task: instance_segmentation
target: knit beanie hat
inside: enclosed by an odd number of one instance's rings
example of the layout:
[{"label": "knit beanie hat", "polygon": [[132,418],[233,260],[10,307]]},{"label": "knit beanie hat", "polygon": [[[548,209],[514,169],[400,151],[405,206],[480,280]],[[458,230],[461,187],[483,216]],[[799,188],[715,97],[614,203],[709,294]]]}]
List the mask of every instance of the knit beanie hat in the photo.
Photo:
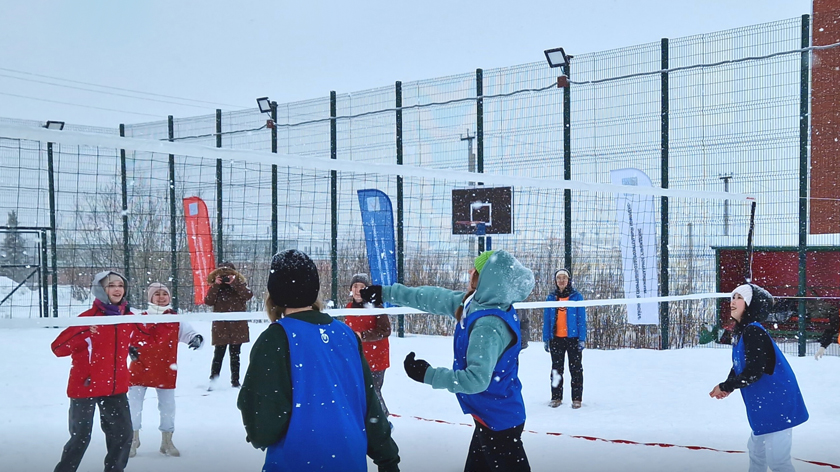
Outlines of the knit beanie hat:
[{"label": "knit beanie hat", "polygon": [[273,255],[267,286],[270,297],[274,304],[279,307],[298,308],[309,306],[316,302],[320,287],[319,275],[315,263],[303,252],[292,249]]},{"label": "knit beanie hat", "polygon": [[733,299],[735,294],[740,294],[745,301],[746,305],[749,306],[752,300],[753,294],[753,290],[751,284],[743,284],[734,289],[732,293],[732,297]]},{"label": "knit beanie hat", "polygon": [[765,321],[775,303],[773,296],[766,289],[754,284],[745,284],[738,287],[733,292],[733,296],[736,292],[743,297],[747,306],[745,312],[746,316],[741,321],[742,325],[755,321]]},{"label": "knit beanie hat", "polygon": [[474,266],[476,270],[480,273],[483,268],[489,259],[495,251],[491,250],[490,251],[486,251],[480,254],[474,261]]},{"label": "knit beanie hat", "polygon": [[365,273],[354,274],[350,282],[350,288],[356,283],[362,283],[367,287],[371,285],[371,281],[369,276]]},{"label": "knit beanie hat", "polygon": [[571,282],[572,276],[570,270],[565,268],[562,268],[555,271],[554,276],[555,281],[557,276],[557,275],[561,273],[564,273]]},{"label": "knit beanie hat", "polygon": [[165,291],[171,298],[171,293],[167,286],[161,283],[156,282],[149,285],[147,292],[147,301],[151,304],[153,295],[158,291],[161,290]]},{"label": "knit beanie hat", "polygon": [[[559,298],[564,298],[570,296],[573,289],[572,286],[572,275],[570,269],[562,268],[555,271],[552,281],[554,288],[555,295]],[[563,273],[568,277],[568,282],[565,288],[561,291],[557,286],[557,275]]]}]

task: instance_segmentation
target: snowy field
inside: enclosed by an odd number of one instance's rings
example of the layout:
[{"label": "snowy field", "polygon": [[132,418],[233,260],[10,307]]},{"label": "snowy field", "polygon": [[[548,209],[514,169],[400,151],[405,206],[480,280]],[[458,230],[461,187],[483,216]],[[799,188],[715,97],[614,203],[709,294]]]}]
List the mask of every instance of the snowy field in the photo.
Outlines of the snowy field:
[{"label": "snowy field", "polygon": [[[521,376],[528,417],[523,440],[533,471],[578,470],[591,471],[719,471],[748,470],[747,454],[640,445],[576,438],[580,435],[602,439],[705,447],[725,451],[744,451],[750,432],[739,393],[724,400],[712,400],[707,393],[725,378],[730,367],[730,349],[716,349],[584,351],[584,408],[572,411],[568,403],[568,382],[565,403],[557,409],[548,408],[550,359],[540,343],[534,343],[521,354]],[[0,329],[0,470],[5,472],[52,471],[68,438],[66,384],[71,359],[53,357],[49,347],[59,329]],[[206,392],[213,348],[208,345],[196,352],[180,347],[176,429],[173,440],[183,455],[177,459],[159,454],[160,437],[154,389],[147,393],[139,454],[130,460],[126,471],[187,472],[260,471],[265,454],[247,444],[236,402],[237,391],[224,383],[218,391]],[[452,338],[430,336],[391,337],[391,368],[387,371],[383,392],[393,416],[394,437],[400,448],[402,471],[462,471],[472,431],[471,419],[461,413],[454,395],[411,381],[402,370],[402,359],[412,350],[435,366],[451,365]],[[835,442],[840,425],[840,358],[832,357],[820,359],[788,357],[803,390],[812,419],[794,430],[793,454],[794,458],[840,465],[840,449]],[[79,470],[86,472],[101,471],[105,450],[103,433],[95,426],[91,444]],[[794,460],[798,471],[827,471],[833,468]],[[267,325],[253,322],[251,332],[254,340]],[[210,323],[193,324],[209,340]],[[246,367],[250,344],[243,345],[243,372]],[[229,372],[226,358],[222,378]]]}]

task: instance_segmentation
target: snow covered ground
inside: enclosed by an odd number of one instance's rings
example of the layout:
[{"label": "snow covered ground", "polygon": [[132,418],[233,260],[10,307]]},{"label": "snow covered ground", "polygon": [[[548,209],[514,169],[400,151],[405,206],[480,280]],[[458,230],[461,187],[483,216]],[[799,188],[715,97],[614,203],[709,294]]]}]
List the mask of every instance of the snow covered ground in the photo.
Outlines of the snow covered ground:
[{"label": "snow covered ground", "polygon": [[[572,436],[589,436],[603,439],[706,447],[722,450],[744,450],[750,432],[739,393],[724,400],[713,400],[707,395],[715,384],[725,379],[730,367],[730,349],[634,350],[605,351],[589,349],[584,352],[584,408],[573,411],[567,403],[556,409],[548,408],[550,359],[540,343],[533,343],[521,354],[521,376],[528,417],[523,440],[533,471],[573,470],[600,471],[673,471],[748,470],[748,455],[677,447],[662,447],[587,440]],[[0,471],[13,472],[52,470],[68,437],[66,384],[70,359],[53,357],[49,347],[59,329],[0,329]],[[206,392],[212,353],[210,346],[194,352],[180,345],[176,430],[172,439],[183,455],[177,459],[159,454],[158,415],[154,390],[147,393],[139,454],[129,461],[127,471],[197,471],[260,471],[265,454],[247,444],[236,402],[237,391],[223,382],[219,391]],[[462,471],[472,431],[470,418],[461,413],[454,395],[411,381],[402,370],[402,359],[412,350],[435,366],[451,364],[452,338],[410,335],[405,338],[391,337],[391,367],[385,377],[384,395],[393,416],[395,439],[401,450],[402,471]],[[812,419],[794,430],[793,454],[794,458],[840,465],[840,451],[835,442],[840,425],[840,402],[836,401],[840,386],[840,358],[789,358],[803,391]],[[105,448],[103,433],[96,426],[90,446],[79,471],[101,471]],[[793,465],[800,471],[828,471],[832,468],[795,460]],[[195,323],[195,327],[209,339],[210,323]],[[267,325],[252,323],[253,340]],[[251,344],[243,345],[244,369]],[[229,367],[226,358],[222,378]]]}]

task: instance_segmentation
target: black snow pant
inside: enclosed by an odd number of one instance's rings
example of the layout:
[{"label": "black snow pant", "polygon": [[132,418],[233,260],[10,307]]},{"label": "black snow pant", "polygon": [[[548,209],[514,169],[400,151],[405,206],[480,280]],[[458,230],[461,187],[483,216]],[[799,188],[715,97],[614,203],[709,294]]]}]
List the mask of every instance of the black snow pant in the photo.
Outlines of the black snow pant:
[{"label": "black snow pant", "polygon": [[553,337],[550,341],[550,352],[552,361],[551,384],[551,400],[563,400],[563,388],[564,366],[566,353],[568,353],[569,361],[569,368],[571,376],[572,401],[582,401],[583,383],[582,351],[579,346],[579,339],[576,337]]},{"label": "black snow pant", "polygon": [[530,338],[530,320],[527,316],[522,316],[520,323],[521,341],[521,349],[527,349]]},{"label": "black snow pant", "polygon": [[509,471],[516,472],[529,472],[531,469],[521,440],[524,424],[504,430],[495,431],[477,422],[470,446],[464,472],[505,472]]},{"label": "black snow pant", "polygon": [[219,345],[215,346],[214,355],[211,368],[211,380],[219,377],[221,370],[226,349],[229,346],[230,358],[231,383],[235,385],[239,385],[240,369],[240,360],[241,344],[230,344],[230,345]]},{"label": "black snow pant", "polygon": [[90,442],[95,408],[98,404],[100,413],[100,424],[106,438],[107,453],[104,462],[104,472],[123,472],[127,464],[132,438],[132,427],[129,406],[126,394],[119,395],[74,399],[70,399],[69,418],[69,430],[71,437],[64,447],[60,462],[55,466],[54,472],[75,472],[79,466],[85,452]]},{"label": "black snow pant", "polygon": [[371,372],[373,383],[374,389],[383,411],[386,417],[389,417],[390,413],[383,399],[381,391],[384,381],[385,370]]}]

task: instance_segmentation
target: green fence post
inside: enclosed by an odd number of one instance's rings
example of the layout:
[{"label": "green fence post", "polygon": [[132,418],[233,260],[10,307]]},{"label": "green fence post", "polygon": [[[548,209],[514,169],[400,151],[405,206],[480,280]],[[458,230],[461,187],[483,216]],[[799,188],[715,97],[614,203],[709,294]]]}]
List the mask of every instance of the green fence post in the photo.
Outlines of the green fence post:
[{"label": "green fence post", "polygon": [[48,273],[48,248],[46,236],[46,231],[39,229],[41,245],[40,249],[41,255],[41,282],[40,280],[41,289],[42,317],[48,318],[49,316]]},{"label": "green fence post", "polygon": [[[403,176],[397,175],[397,220],[396,229],[397,235],[396,239],[397,261],[397,282],[403,285],[404,281],[404,211]],[[396,81],[395,86],[396,131],[396,157],[397,165],[403,165],[403,141],[402,86],[401,81]],[[398,337],[404,337],[405,322],[404,315],[398,315]]]},{"label": "green fence post", "polygon": [[[564,133],[563,137],[564,147],[564,180],[571,180],[571,155],[572,151],[571,136],[571,85],[563,87],[563,121]],[[570,189],[564,189],[564,267],[571,270],[572,264],[572,198]],[[570,80],[570,66],[571,56],[567,56],[567,61],[562,67],[564,75]]]},{"label": "green fence post", "polygon": [[[177,215],[175,199],[175,158],[173,154],[169,154],[169,177],[168,181],[169,187],[170,213],[170,250],[171,262],[170,273],[172,292],[172,305],[173,309],[177,310],[179,305],[178,288],[177,242]],[[168,137],[170,142],[174,141],[174,119],[172,115],[168,115]]]},{"label": "green fence post", "polygon": [[[669,38],[662,38],[661,43],[661,99],[661,186],[664,190],[669,187],[669,75],[668,71],[669,65]],[[668,246],[669,238],[669,202],[667,196],[661,196],[661,202],[660,281],[660,296],[669,296],[669,250]],[[669,302],[661,302],[659,306],[661,337],[660,349],[664,350],[669,349]]]},{"label": "green fence post", "polygon": [[[125,276],[129,281],[132,280],[130,272],[131,251],[129,225],[128,206],[127,183],[127,175],[126,154],[125,149],[120,148],[121,179],[122,207],[123,238],[124,268],[123,268]],[[125,137],[125,128],[124,124],[119,124],[119,131],[120,137]],[[138,295],[141,293],[138,284],[132,284],[129,286],[133,287]]]},{"label": "green fence post", "polygon": [[[273,163],[271,168],[272,190],[271,230],[271,252],[272,256],[278,252],[278,171],[278,166]],[[271,152],[276,154],[278,151],[277,116],[277,101],[270,101],[270,108],[271,118],[274,125],[271,129]]]},{"label": "green fence post", "polygon": [[[337,171],[333,170],[330,172],[331,210],[331,247],[330,251],[332,279],[331,280],[331,297],[334,303],[338,304],[338,278],[337,243],[338,233],[337,200]],[[337,159],[337,148],[336,91],[330,91],[330,135],[331,159]]]},{"label": "green fence post", "polygon": [[55,192],[54,173],[53,142],[47,142],[48,171],[49,205],[50,211],[50,232],[52,276],[52,307],[53,317],[58,317],[58,292],[57,288],[58,284],[57,259],[57,240]]},{"label": "green fence post", "polygon": [[[216,217],[217,221],[216,248],[216,263],[218,267],[224,260],[223,218],[223,164],[221,159],[216,159],[216,177],[215,181],[216,187]],[[222,148],[222,109],[216,109],[216,120],[215,124],[216,132],[216,148]]]},{"label": "green fence post", "polygon": [[[483,134],[484,130],[483,115],[483,70],[479,67],[476,71],[476,133],[475,137],[476,141],[476,151],[477,173],[483,173],[484,167],[484,149]],[[478,243],[478,254],[484,253],[485,247],[485,237],[480,235],[477,239]],[[477,185],[483,185],[483,182],[478,182]]]},{"label": "green fence post", "polygon": [[[799,124],[800,136],[799,197],[799,204],[798,227],[799,231],[798,252],[798,285],[797,296],[800,297],[798,301],[798,327],[799,331],[798,344],[798,353],[800,357],[806,354],[806,309],[804,297],[806,296],[807,272],[807,239],[808,177],[809,101],[809,52],[804,50],[801,54],[800,79],[800,115]],[[802,15],[801,26],[801,48],[808,48],[810,44],[810,15]]]}]

